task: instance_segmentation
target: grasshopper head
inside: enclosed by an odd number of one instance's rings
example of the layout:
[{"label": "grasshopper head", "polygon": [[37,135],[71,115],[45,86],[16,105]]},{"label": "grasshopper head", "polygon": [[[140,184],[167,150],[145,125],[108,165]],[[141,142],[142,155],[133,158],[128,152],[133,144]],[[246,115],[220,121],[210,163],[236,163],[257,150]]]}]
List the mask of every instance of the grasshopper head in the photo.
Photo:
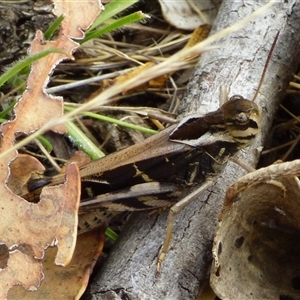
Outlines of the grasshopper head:
[{"label": "grasshopper head", "polygon": [[231,99],[221,107],[223,111],[224,115],[225,125],[228,132],[233,138],[241,147],[246,147],[255,137],[259,133],[261,125],[261,116],[260,111],[257,105],[253,102],[246,99],[239,95],[235,95],[230,98]]}]

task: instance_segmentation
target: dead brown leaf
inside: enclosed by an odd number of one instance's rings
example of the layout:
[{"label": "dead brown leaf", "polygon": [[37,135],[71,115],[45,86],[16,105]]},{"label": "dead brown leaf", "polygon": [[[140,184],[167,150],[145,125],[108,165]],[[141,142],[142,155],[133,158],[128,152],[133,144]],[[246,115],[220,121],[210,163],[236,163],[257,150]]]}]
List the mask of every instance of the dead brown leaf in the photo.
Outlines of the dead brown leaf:
[{"label": "dead brown leaf", "polygon": [[66,162],[66,166],[62,167],[60,171],[60,173],[64,173],[66,170],[66,168],[70,163],[75,162],[79,167],[89,163],[91,160],[89,156],[82,151],[80,150],[81,151],[76,151],[76,153]]},{"label": "dead brown leaf", "polygon": [[21,285],[24,289],[33,291],[37,289],[40,285],[40,283],[44,276],[42,270],[42,264],[37,260],[32,257],[28,256],[17,250],[11,252],[9,257],[7,267],[4,269],[0,270],[1,281],[0,282],[0,299],[6,299],[8,291],[11,287],[17,285]]},{"label": "dead brown leaf", "polygon": [[31,177],[37,174],[43,174],[45,170],[44,166],[37,159],[32,156],[25,154],[19,154],[18,157],[11,162],[10,167],[11,173],[7,183],[8,186],[15,194],[20,195],[27,194],[28,190],[27,189],[27,183]]},{"label": "dead brown leaf", "polygon": [[[1,299],[5,299],[7,292],[13,285],[20,284],[27,289],[33,290],[38,288],[43,277],[40,259],[44,257],[45,248],[56,245],[58,250],[55,259],[55,264],[64,265],[69,263],[73,254],[77,237],[78,209],[80,198],[80,177],[78,167],[74,164],[69,165],[66,172],[66,182],[58,186],[43,189],[39,203],[30,203],[18,196],[12,191],[22,191],[25,179],[31,176],[32,171],[41,170],[39,165],[29,169],[27,174],[18,175],[14,167],[8,168],[17,156],[17,152],[10,152],[1,160],[0,169],[0,189],[1,197],[0,226],[1,244],[8,246],[9,254],[6,267],[0,271],[1,280],[0,291]],[[98,1],[54,1],[54,5],[59,15],[63,13],[65,18],[57,39],[53,41],[46,41],[41,31],[38,30],[30,48],[30,55],[51,48],[61,49],[64,53],[53,53],[41,59],[34,63],[27,81],[27,88],[22,97],[15,108],[15,119],[5,123],[1,126],[2,136],[0,152],[6,152],[15,144],[15,136],[21,133],[27,135],[39,129],[50,121],[63,115],[63,103],[61,97],[54,97],[46,94],[44,89],[54,68],[61,60],[72,58],[72,54],[79,45],[69,38],[83,38],[83,29],[87,28],[101,11]],[[32,250],[34,256],[13,249],[19,245],[28,245]],[[56,131],[62,133],[66,132],[65,125],[57,124],[51,128]],[[14,186],[14,181],[22,182],[19,187]],[[11,172],[15,173],[14,177],[8,179]],[[7,180],[11,189],[6,185]],[[32,162],[32,158],[25,163]]]},{"label": "dead brown leaf", "polygon": [[80,39],[84,37],[84,30],[87,30],[104,8],[100,1],[90,0],[86,1],[82,1],[74,0],[73,1],[67,0],[53,0],[54,6],[53,13],[57,16],[64,15],[64,19],[62,23],[62,28],[61,33],[66,36],[76,39]]},{"label": "dead brown leaf", "polygon": [[[1,210],[1,243],[7,244],[8,249],[16,245],[25,244],[30,245],[36,258],[41,259],[44,254],[44,249],[51,245],[58,243],[59,247],[64,248],[57,236],[57,232],[60,232],[59,226],[73,235],[77,233],[77,213],[79,202],[79,198],[80,180],[79,171],[76,165],[72,164],[67,170],[66,179],[66,183],[57,187],[50,187],[42,191],[40,202],[36,204],[27,202],[27,201],[15,195],[9,189],[3,189],[2,193]],[[65,253],[64,264],[72,253],[72,247],[71,243]],[[72,216],[67,220],[68,214]],[[69,208],[65,213],[66,208]]]},{"label": "dead brown leaf", "polygon": [[79,236],[74,254],[70,264],[66,267],[62,267],[53,265],[53,261],[57,251],[56,247],[47,248],[45,257],[42,261],[43,265],[43,271],[45,275],[43,282],[38,291],[34,292],[25,291],[23,288],[17,287],[12,288],[9,292],[9,299],[26,299],[30,298],[32,300],[49,299],[64,300],[79,299],[85,290],[94,265],[102,251],[104,240],[103,230],[102,233],[97,229],[86,233]]}]

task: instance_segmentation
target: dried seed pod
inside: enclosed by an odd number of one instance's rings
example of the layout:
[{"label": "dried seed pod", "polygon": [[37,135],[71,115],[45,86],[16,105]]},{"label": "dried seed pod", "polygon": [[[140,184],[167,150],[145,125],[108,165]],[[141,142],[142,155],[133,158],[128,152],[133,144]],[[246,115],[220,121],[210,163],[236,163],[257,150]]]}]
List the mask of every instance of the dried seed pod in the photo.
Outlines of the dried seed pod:
[{"label": "dried seed pod", "polygon": [[[243,189],[238,182],[228,190],[225,202],[214,241],[213,252],[214,259],[211,272],[211,285],[216,294],[222,299],[300,299],[300,187],[298,178],[291,175],[281,176],[274,179],[268,179],[271,175],[266,171],[265,179],[259,176],[255,176],[256,171],[247,185],[246,181]],[[278,168],[276,164],[270,167]],[[234,192],[233,187],[238,188]]]},{"label": "dried seed pod", "polygon": [[193,30],[199,26],[205,24],[212,24],[217,14],[218,6],[215,2],[211,1],[174,1],[159,0],[163,15],[166,21],[173,26],[180,29],[189,30]]}]

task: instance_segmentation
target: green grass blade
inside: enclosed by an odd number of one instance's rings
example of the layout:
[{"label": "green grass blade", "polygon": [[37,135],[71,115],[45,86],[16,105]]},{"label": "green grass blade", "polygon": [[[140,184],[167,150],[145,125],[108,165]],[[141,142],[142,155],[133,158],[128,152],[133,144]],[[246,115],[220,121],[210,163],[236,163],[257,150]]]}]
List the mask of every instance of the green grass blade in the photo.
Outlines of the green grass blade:
[{"label": "green grass blade", "polygon": [[40,52],[33,55],[27,57],[16,63],[10,68],[2,75],[0,77],[0,87],[11,78],[14,76],[23,69],[27,67],[31,64],[39,59],[48,55],[52,53],[64,53],[63,51],[57,48],[50,48],[48,49]]},{"label": "green grass blade", "polygon": [[96,160],[106,155],[87,137],[73,122],[67,122],[66,125],[68,133],[68,135],[71,139],[78,147],[80,149],[86,153],[92,160]]},{"label": "green grass blade", "polygon": [[48,153],[50,153],[53,149],[53,147],[51,143],[48,139],[43,136],[41,136],[37,137],[37,138],[42,145],[44,146]]},{"label": "green grass blade", "polygon": [[[127,128],[135,130],[152,135],[157,133],[157,131],[149,128],[144,127],[130,123],[126,122],[113,118],[90,112],[83,112],[82,114],[83,116],[87,116],[101,121],[108,122],[112,124],[114,124]],[[68,111],[70,111],[74,110],[74,108],[68,107],[65,106],[64,109]]]},{"label": "green grass blade", "polygon": [[[0,119],[4,119],[6,122],[8,118],[7,117],[8,113],[11,112],[14,106],[17,102],[16,100],[14,101],[12,101],[7,108],[0,112]],[[0,123],[2,123],[1,121]]]},{"label": "green grass blade", "polygon": [[128,1],[120,0],[114,0],[106,5],[105,4],[105,9],[99,16],[88,31],[88,32],[99,26],[103,25],[107,20],[111,18],[116,16],[118,14],[139,1],[140,0],[126,0]]},{"label": "green grass blade", "polygon": [[53,35],[59,27],[61,24],[64,18],[64,16],[62,15],[60,16],[52,22],[48,28],[45,32],[44,35],[45,39],[49,40]]},{"label": "green grass blade", "polygon": [[112,20],[112,23],[105,26],[99,29],[94,30],[87,33],[84,39],[80,41],[80,44],[92,39],[103,35],[109,32],[111,32],[123,27],[126,25],[144,20],[146,18],[148,18],[148,15],[144,14],[143,13],[139,11],[140,12],[136,12],[129,15],[116,20]]},{"label": "green grass blade", "polygon": [[117,240],[118,236],[119,235],[112,230],[113,229],[107,228],[105,232],[106,237],[115,242]]}]

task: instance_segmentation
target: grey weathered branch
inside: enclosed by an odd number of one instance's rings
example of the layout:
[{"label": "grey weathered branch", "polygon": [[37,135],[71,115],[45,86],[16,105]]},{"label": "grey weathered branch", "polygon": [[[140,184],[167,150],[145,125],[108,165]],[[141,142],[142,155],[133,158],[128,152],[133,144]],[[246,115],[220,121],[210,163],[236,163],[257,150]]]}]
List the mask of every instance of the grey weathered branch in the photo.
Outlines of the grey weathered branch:
[{"label": "grey weathered branch", "polygon": [[[161,276],[155,276],[156,258],[165,235],[167,213],[148,219],[146,214],[134,214],[121,235],[106,263],[93,280],[84,299],[196,299],[208,278],[210,269],[212,241],[218,217],[227,187],[237,178],[246,172],[234,163],[229,163],[224,171],[218,178],[212,190],[205,192],[200,198],[185,209],[177,216],[170,249],[162,267]],[[237,156],[250,165],[255,165],[259,156],[259,150],[270,128],[275,113],[289,81],[298,63],[300,35],[299,29],[300,3],[295,0],[287,3],[279,1],[263,16],[249,24],[241,30],[234,32],[218,43],[220,47],[203,55],[187,88],[185,98],[181,106],[182,115],[192,112],[213,110],[218,107],[220,84],[229,87],[229,95],[239,94],[251,100],[255,93],[267,56],[276,34],[280,29],[280,36],[273,54],[263,86],[256,101],[261,106],[263,118],[262,132],[255,144]],[[224,1],[213,28],[213,33],[226,27],[248,15],[261,6],[266,1]]]}]

